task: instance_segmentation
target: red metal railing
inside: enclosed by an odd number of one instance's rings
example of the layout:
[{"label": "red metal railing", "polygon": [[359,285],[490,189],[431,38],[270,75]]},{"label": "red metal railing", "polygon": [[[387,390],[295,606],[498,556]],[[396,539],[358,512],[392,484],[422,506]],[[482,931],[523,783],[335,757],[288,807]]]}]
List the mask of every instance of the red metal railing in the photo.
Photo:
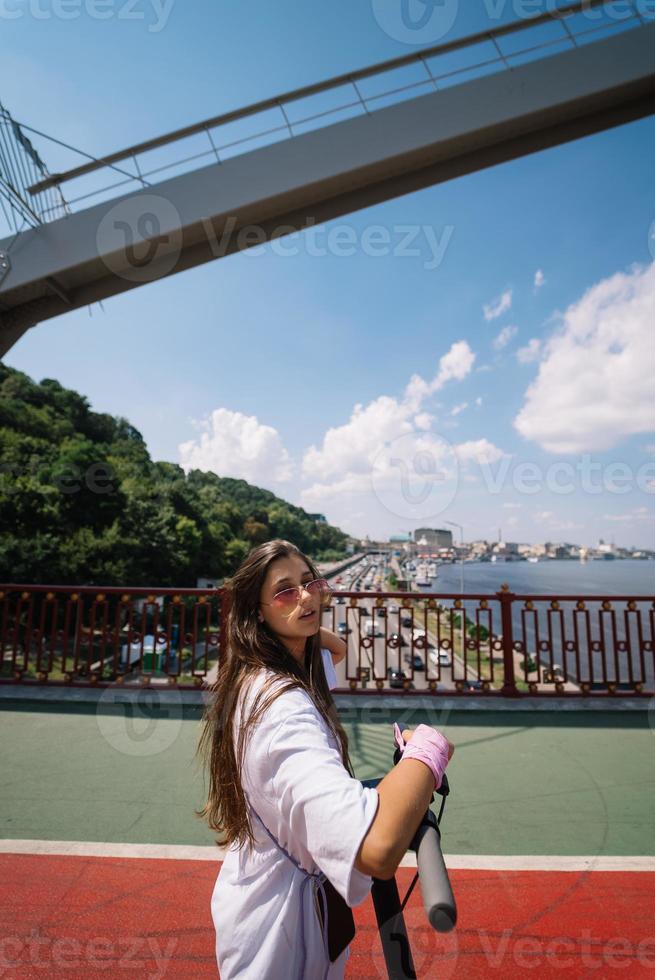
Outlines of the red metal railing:
[{"label": "red metal railing", "polygon": [[[505,588],[493,594],[391,593],[338,592],[323,615],[323,625],[340,633],[348,643],[347,659],[337,667],[338,690],[354,692],[395,692],[407,695],[480,693],[486,696],[554,695],[580,698],[589,694],[651,696],[655,691],[655,597],[644,596],[517,595]],[[158,588],[80,587],[12,584],[0,587],[0,681],[79,685],[163,683],[186,688],[210,683],[225,641],[222,590]]]}]

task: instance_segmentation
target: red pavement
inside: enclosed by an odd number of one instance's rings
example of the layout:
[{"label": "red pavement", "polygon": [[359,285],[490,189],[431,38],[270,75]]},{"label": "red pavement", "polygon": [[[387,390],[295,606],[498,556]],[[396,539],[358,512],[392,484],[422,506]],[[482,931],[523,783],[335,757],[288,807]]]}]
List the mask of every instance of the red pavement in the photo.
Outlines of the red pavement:
[{"label": "red pavement", "polygon": [[[115,977],[217,978],[209,902],[219,865],[203,861],[0,854],[0,978],[64,977],[73,980]],[[631,980],[655,977],[655,872],[589,872],[479,871],[454,869],[449,872],[458,904],[459,920],[455,932],[439,936],[427,926],[418,887],[413,892],[405,912],[418,977],[437,980],[499,977],[509,980],[531,974],[539,978],[628,976]],[[354,911],[358,930],[352,946],[346,977],[386,978],[372,903],[369,899]],[[414,870],[401,867],[397,877],[402,898],[413,877]]]}]

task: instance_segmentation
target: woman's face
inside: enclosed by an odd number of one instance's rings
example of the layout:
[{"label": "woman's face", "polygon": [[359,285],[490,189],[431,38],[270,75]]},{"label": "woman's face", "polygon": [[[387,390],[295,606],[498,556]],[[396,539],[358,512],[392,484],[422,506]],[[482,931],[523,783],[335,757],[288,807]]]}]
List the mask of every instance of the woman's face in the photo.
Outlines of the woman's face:
[{"label": "woman's face", "polygon": [[[260,594],[259,620],[266,622],[270,629],[284,640],[298,641],[299,649],[304,650],[304,640],[317,632],[320,626],[321,597],[302,590],[301,586],[313,580],[314,576],[304,560],[296,556],[277,558],[269,567]],[[295,588],[301,589],[297,603],[280,608],[272,603],[275,595],[285,589]]]}]

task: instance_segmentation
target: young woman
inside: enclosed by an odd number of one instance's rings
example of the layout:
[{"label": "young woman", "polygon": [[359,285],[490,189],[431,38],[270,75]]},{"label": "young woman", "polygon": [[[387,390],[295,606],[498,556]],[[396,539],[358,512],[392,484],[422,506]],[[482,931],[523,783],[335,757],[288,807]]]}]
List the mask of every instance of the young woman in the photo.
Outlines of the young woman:
[{"label": "young woman", "polygon": [[375,789],[366,788],[354,777],[346,737],[327,684],[321,650],[328,637],[320,628],[321,608],[329,598],[329,586],[306,556],[290,542],[275,540],[253,549],[228,584],[227,646],[205,715],[198,751],[204,757],[209,779],[208,802],[199,814],[223,839],[216,842],[228,848],[212,894],[211,910],[216,932],[216,954],[221,980],[332,980],[343,977],[349,950],[335,943],[334,922],[345,920],[370,892],[373,877],[392,878],[439,783],[454,748],[443,735],[425,725],[404,733],[404,756]]}]

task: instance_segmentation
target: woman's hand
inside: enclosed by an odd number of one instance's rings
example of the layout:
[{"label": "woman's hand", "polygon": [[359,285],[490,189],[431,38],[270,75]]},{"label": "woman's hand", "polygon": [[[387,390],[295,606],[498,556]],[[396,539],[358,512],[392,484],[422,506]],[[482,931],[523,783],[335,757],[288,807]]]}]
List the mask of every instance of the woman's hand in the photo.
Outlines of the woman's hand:
[{"label": "woman's hand", "polygon": [[[402,731],[402,736],[405,743],[409,742],[414,734],[414,730],[406,729]],[[445,738],[448,743],[448,759],[450,760],[455,751],[455,747],[445,735],[441,732],[439,733]],[[435,731],[439,731],[436,728]]]}]

